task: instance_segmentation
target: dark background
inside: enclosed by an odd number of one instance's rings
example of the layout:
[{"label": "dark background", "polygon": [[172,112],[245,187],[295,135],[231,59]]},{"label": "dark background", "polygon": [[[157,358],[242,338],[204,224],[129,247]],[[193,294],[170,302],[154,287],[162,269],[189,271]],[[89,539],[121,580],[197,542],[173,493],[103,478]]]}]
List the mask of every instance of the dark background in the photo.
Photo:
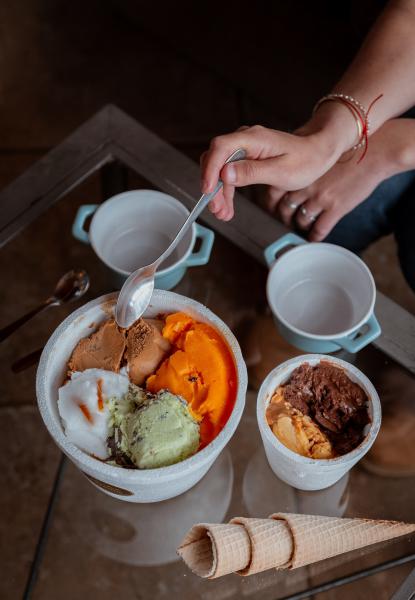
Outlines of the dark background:
[{"label": "dark background", "polygon": [[[247,123],[292,129],[307,118],[315,101],[328,91],[350,61],[381,3],[328,1],[206,2],[145,2],[137,0],[0,0],[0,188],[6,185],[107,103],[114,103],[196,161],[213,136]],[[44,344],[52,331],[76,305],[66,305],[40,315],[0,346],[0,414],[2,447],[0,467],[4,482],[0,499],[0,539],[3,544],[0,598],[20,598],[28,578],[61,454],[44,427],[36,405],[34,392],[36,366],[16,375],[9,368],[14,361]],[[81,264],[93,276],[89,299],[109,290],[93,251],[71,237],[71,225],[79,205],[101,200],[100,179],[97,173],[57,203],[0,251],[1,282],[0,297],[2,326],[7,324],[42,300],[65,270]],[[268,371],[294,351],[278,337],[269,315],[253,307],[252,296],[264,297],[264,284],[242,288],[244,269],[249,273],[248,284],[266,275],[265,268],[254,273],[256,263],[217,235],[212,259],[206,268],[194,269],[181,291],[206,303],[237,331],[247,362],[251,361],[250,384],[257,387]],[[119,597],[120,585],[136,598],[143,597],[164,570],[161,566],[142,582],[142,572],[106,562],[97,554],[91,560],[88,543],[79,549],[79,517],[84,507],[79,501],[79,476],[73,467],[67,467],[36,583],[34,598],[74,597],[73,590],[94,599],[99,588],[106,597]],[[412,488],[399,478],[368,477],[364,470],[355,469],[351,514],[411,520]],[[365,256],[381,290],[415,313],[415,298],[400,273],[392,237],[375,244]],[[390,367],[380,355],[369,373],[382,390],[382,398],[392,404],[405,400],[399,422],[410,426],[411,379],[401,369]],[[332,592],[331,598],[371,598],[397,588],[409,570],[409,564]],[[241,450],[234,454],[243,465],[257,442],[253,437],[247,445],[239,442]],[[349,572],[362,568],[374,560],[369,555],[366,562],[359,557]],[[391,548],[395,555],[408,551],[406,544]],[[315,581],[328,580],[329,574],[316,571]],[[408,440],[398,427],[392,439]],[[251,391],[246,405],[254,408],[255,392]],[[340,563],[333,572],[344,575],[346,568]],[[397,445],[394,456],[400,455],[402,446]]]},{"label": "dark background", "polygon": [[[347,65],[382,6],[383,2],[361,1],[344,2],[292,0],[245,2],[145,2],[141,0],[4,0],[0,4],[0,184],[1,188],[108,102],[114,103],[196,160],[214,135],[233,130],[242,124],[263,124],[273,128],[293,129],[307,118],[315,101],[328,91]],[[373,247],[365,257],[375,274],[379,288],[414,312],[415,302],[400,273],[393,240],[387,239]]]}]

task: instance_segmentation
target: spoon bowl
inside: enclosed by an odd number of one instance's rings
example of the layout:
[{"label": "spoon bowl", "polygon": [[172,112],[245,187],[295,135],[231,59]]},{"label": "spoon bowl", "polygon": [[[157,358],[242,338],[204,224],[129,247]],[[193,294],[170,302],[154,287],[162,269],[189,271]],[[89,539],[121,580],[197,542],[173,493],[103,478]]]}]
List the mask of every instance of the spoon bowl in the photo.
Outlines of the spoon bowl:
[{"label": "spoon bowl", "polygon": [[49,297],[38,306],[12,323],[1,329],[0,330],[0,342],[4,341],[14,332],[36,315],[51,306],[59,306],[67,302],[73,301],[85,294],[89,287],[90,281],[89,276],[85,270],[81,269],[76,269],[68,272],[60,278],[55,287],[53,295]]},{"label": "spoon bowl", "polygon": [[58,304],[74,301],[84,295],[89,288],[90,280],[88,273],[82,269],[75,269],[68,272],[60,278],[56,285],[52,298],[55,299]]},{"label": "spoon bowl", "polygon": [[[154,280],[155,274],[158,268],[177,246],[189,228],[219,191],[223,186],[223,182],[219,180],[213,192],[207,194],[203,194],[192,210],[180,229],[174,239],[164,252],[152,263],[142,267],[133,272],[125,282],[120,292],[115,310],[115,318],[118,325],[123,328],[128,328],[144,313],[150,301],[154,287]],[[246,155],[245,149],[237,149],[225,162],[225,164],[244,159]]]},{"label": "spoon bowl", "polygon": [[[137,285],[136,281],[137,277],[136,272],[129,277],[122,288],[115,310],[115,314],[116,322],[122,327],[128,327],[134,323],[145,311],[149,304],[154,290],[154,278],[156,269],[151,265],[145,268],[148,274],[146,275],[143,268],[143,274]],[[123,298],[120,299],[121,294],[123,294]]]}]

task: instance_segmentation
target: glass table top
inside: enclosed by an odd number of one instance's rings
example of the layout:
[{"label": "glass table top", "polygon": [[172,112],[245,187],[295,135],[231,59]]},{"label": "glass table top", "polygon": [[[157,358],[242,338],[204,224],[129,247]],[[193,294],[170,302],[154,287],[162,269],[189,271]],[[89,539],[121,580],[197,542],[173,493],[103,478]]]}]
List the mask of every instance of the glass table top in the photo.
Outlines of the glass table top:
[{"label": "glass table top", "polygon": [[[371,346],[350,359],[370,378],[382,397],[383,428],[370,454],[336,485],[320,492],[301,492],[278,480],[268,465],[256,423],[256,394],[265,375],[279,363],[301,353],[279,337],[265,300],[266,268],[217,233],[208,265],[190,269],[174,291],[204,303],[231,327],[238,339],[250,374],[245,411],[235,435],[205,477],[196,486],[177,498],[154,504],[129,504],[98,491],[59,451],[45,429],[37,410],[34,385],[36,365],[16,374],[10,368],[17,359],[43,346],[57,325],[78,306],[113,289],[106,272],[91,248],[71,237],[71,226],[79,205],[103,201],[99,174],[95,173],[38,218],[1,250],[2,283],[0,292],[3,324],[9,323],[47,296],[60,276],[72,267],[84,267],[91,275],[91,287],[86,297],[75,304],[52,309],[37,316],[0,346],[3,447],[1,458],[5,482],[1,497],[2,515],[0,534],[3,541],[2,559],[5,576],[0,584],[1,598],[20,598],[23,593],[37,600],[85,598],[166,599],[173,595],[183,599],[286,598],[319,585],[415,552],[415,539],[406,538],[357,551],[293,571],[269,571],[247,578],[231,575],[212,581],[201,580],[190,572],[174,550],[192,524],[199,522],[223,522],[235,516],[265,517],[276,511],[337,516],[415,521],[415,401],[415,382],[412,375]],[[323,598],[389,598],[410,571],[410,562],[325,592]],[[154,187],[130,171],[126,189]]]}]

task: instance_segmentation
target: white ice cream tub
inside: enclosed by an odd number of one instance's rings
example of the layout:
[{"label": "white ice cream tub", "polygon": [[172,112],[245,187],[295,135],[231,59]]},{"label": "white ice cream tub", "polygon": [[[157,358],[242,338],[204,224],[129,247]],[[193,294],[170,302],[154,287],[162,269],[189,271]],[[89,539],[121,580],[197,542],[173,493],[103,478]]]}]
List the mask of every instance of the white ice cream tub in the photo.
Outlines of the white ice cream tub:
[{"label": "white ice cream tub", "polygon": [[[296,357],[285,362],[273,369],[264,380],[259,391],[257,399],[257,420],[265,451],[270,467],[279,479],[301,490],[321,490],[334,484],[350,470],[368,451],[373,444],[379,431],[381,422],[381,407],[379,397],[374,387],[368,379],[359,369],[347,362],[331,356],[316,354],[309,354]],[[368,397],[368,411],[371,421],[365,428],[363,441],[349,453],[332,459],[315,459],[302,456],[289,449],[275,436],[266,420],[266,409],[276,389],[281,385],[287,382],[292,372],[303,363],[308,363],[313,366],[321,361],[325,360],[344,370],[351,381],[355,382],[364,390]]]},{"label": "white ice cream tub", "polygon": [[78,448],[66,438],[57,408],[58,390],[64,381],[68,359],[79,340],[90,335],[101,322],[112,316],[118,293],[106,295],[90,302],[77,310],[64,320],[51,336],[45,347],[41,357],[37,373],[36,388],[39,410],[46,426],[57,445],[90,480],[95,485],[111,496],[131,502],[155,502],[175,497],[191,488],[204,476],[233,435],[241,418],[244,409],[247,385],[247,371],[237,340],[228,327],[219,318],[203,305],[193,300],[169,291],[155,290],[150,304],[144,316],[150,318],[162,314],[183,311],[199,321],[207,323],[219,331],[227,343],[233,356],[237,371],[237,393],[234,408],[225,426],[213,441],[200,451],[181,462],[170,466],[145,470],[126,469],[101,462]]}]

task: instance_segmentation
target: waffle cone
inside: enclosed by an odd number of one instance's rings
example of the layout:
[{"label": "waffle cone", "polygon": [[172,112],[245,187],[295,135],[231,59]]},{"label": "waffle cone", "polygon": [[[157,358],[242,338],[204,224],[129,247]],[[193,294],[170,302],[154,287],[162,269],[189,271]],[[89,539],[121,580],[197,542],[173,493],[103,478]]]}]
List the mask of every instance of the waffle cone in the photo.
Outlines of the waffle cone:
[{"label": "waffle cone", "polygon": [[178,553],[194,573],[204,578],[214,578],[234,572],[243,575],[249,575],[273,568],[297,568],[344,553],[415,532],[415,525],[395,521],[335,518],[321,516],[284,513],[276,513],[265,519],[236,517],[228,524],[199,524],[192,527],[178,549]]},{"label": "waffle cone", "polygon": [[199,524],[192,527],[181,543],[177,551],[180,556],[194,573],[202,577],[211,579],[242,570],[249,565],[251,557],[251,549],[250,540],[245,528],[241,525],[235,524]]},{"label": "waffle cone", "polygon": [[272,514],[270,519],[283,520],[287,525],[291,533],[293,542],[293,551],[290,562],[289,568],[296,568],[370,545],[398,537],[415,531],[415,525],[395,521],[375,520],[356,518],[351,519],[283,513]]},{"label": "waffle cone", "polygon": [[249,575],[263,571],[272,568],[283,568],[289,566],[291,557],[293,552],[293,539],[288,524],[282,520],[278,520],[236,517],[229,523],[243,525],[249,537],[251,548],[250,563],[243,569],[241,569],[237,572],[242,575]]}]

